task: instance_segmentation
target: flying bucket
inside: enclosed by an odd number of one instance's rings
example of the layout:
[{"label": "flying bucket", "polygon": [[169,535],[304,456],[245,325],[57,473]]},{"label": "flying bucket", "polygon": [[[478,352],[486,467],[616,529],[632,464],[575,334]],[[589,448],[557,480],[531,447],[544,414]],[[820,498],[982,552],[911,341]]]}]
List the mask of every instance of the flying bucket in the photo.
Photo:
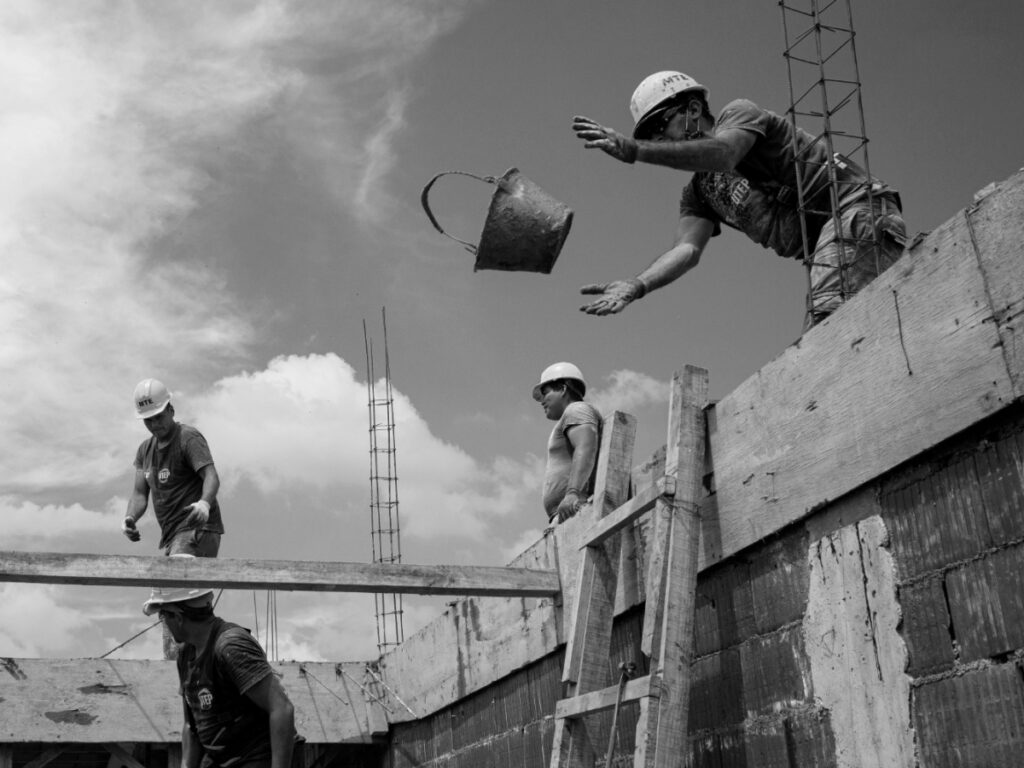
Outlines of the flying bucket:
[{"label": "flying bucket", "polygon": [[[421,195],[421,202],[430,221],[439,232],[461,244],[476,257],[474,271],[482,269],[550,273],[570,229],[573,213],[571,209],[545,192],[515,168],[511,168],[500,178],[481,176],[460,171],[446,171],[435,176],[424,188]],[[478,246],[450,235],[439,225],[428,204],[428,194],[433,184],[441,177],[450,174],[469,176],[496,186]]]}]

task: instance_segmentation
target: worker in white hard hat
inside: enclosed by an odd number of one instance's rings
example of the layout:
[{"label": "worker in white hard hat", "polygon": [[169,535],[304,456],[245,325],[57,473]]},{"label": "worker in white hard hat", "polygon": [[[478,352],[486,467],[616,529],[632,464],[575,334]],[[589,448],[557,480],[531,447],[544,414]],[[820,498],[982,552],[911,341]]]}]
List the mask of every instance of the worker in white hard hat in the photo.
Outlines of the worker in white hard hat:
[{"label": "worker in white hard hat", "polygon": [[186,553],[202,557],[216,557],[224,529],[217,497],[220,483],[209,447],[203,435],[192,426],[175,421],[171,393],[161,381],[147,377],[134,388],[133,401],[136,418],[140,419],[152,436],[139,445],[135,459],[135,478],[121,530],[130,541],[137,542],[142,537],[136,523],[147,511],[150,495],[161,534],[158,546],[168,555]]},{"label": "worker in white hard hat", "polygon": [[[580,292],[598,297],[580,309],[595,316],[617,313],[652,290],[665,286],[695,267],[711,237],[720,234],[722,224],[738,229],[756,242],[786,258],[805,259],[805,237],[801,227],[797,173],[802,175],[807,249],[811,251],[810,284],[804,328],[817,324],[899,258],[907,236],[897,192],[840,154],[830,156],[825,145],[784,118],[743,98],[729,102],[715,118],[708,109],[708,89],[684,73],[665,70],[649,76],[638,85],[629,104],[635,127],[630,137],[580,115],[573,118],[573,130],[588,148],[596,148],[625,163],[643,162],[695,173],[683,191],[674,245],[634,278],[584,286]],[[833,212],[830,178],[836,179],[836,208]]]},{"label": "worker in white hard hat", "polygon": [[540,403],[547,419],[556,422],[549,437],[543,493],[543,504],[550,523],[556,524],[574,516],[593,491],[593,484],[600,439],[602,417],[595,407],[585,402],[586,384],[580,369],[572,363],[560,362],[548,366],[542,373],[532,392],[533,399]]},{"label": "worker in white hard hat", "polygon": [[142,611],[147,615],[158,614],[165,628],[178,644],[177,666],[183,703],[184,723],[182,730],[182,766],[189,768],[212,766],[237,766],[247,768],[289,768],[296,740],[293,705],[258,642],[246,629],[215,616],[213,609],[213,590],[208,588],[154,588]]}]

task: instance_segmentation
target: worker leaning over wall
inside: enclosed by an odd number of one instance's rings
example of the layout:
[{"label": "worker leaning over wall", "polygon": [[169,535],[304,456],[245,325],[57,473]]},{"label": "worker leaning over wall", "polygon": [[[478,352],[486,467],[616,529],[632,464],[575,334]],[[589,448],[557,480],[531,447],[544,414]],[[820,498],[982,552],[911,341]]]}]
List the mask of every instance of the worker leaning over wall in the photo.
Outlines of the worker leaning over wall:
[{"label": "worker leaning over wall", "polygon": [[[652,290],[671,283],[696,266],[710,238],[720,233],[723,222],[784,257],[804,258],[797,194],[798,156],[801,160],[808,239],[813,249],[810,290],[804,329],[817,324],[894,262],[902,254],[906,233],[898,193],[841,155],[829,158],[825,145],[801,129],[796,129],[797,155],[794,151],[794,128],[790,121],[741,98],[727,103],[716,119],[710,113],[707,88],[681,72],[665,71],[648,76],[636,88],[629,106],[636,125],[630,138],[583,116],[574,116],[572,128],[587,148],[597,148],[625,163],[642,162],[695,172],[682,194],[675,244],[635,278],[584,286],[581,293],[600,296],[580,309],[595,316],[615,313]],[[838,230],[831,214],[829,164],[838,183]]]},{"label": "worker leaning over wall", "polygon": [[580,369],[572,363],[560,362],[547,367],[532,391],[533,398],[540,403],[547,419],[555,422],[547,444],[547,457],[543,493],[543,505],[551,524],[562,522],[575,515],[584,501],[592,495],[602,419],[596,408],[585,401],[586,385]]}]

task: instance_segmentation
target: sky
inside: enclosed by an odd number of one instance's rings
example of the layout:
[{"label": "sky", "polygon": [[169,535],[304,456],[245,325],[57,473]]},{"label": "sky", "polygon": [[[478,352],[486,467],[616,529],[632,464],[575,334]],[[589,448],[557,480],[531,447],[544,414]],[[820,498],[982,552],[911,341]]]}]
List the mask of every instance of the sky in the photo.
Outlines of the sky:
[{"label": "sky", "polygon": [[[734,232],[713,239],[695,271],[610,318],[583,315],[578,286],[633,276],[672,244],[679,193],[690,175],[654,166],[626,166],[580,144],[569,127],[576,113],[629,132],[629,97],[639,81],[656,70],[683,70],[708,87],[712,111],[741,96],[783,114],[790,99],[780,10],[772,1],[661,2],[428,0],[55,2],[7,0],[0,7],[0,413],[7,440],[0,454],[0,550],[157,555],[158,530],[151,510],[140,523],[142,542],[132,545],[120,533],[136,447],[148,435],[132,413],[131,392],[141,378],[158,377],[172,390],[178,418],[206,434],[222,481],[223,558],[370,561],[368,395],[363,322],[373,338],[377,376],[383,375],[382,307],[386,309],[395,416],[403,562],[503,565],[542,535],[540,483],[549,426],[529,392],[545,366],[564,359],[581,366],[596,406],[638,416],[637,462],[664,443],[669,379],[687,363],[709,369],[712,399],[722,398],[800,337],[805,272]],[[930,231],[970,204],[974,192],[1021,167],[1024,4],[1010,0],[852,1],[871,169],[901,192],[909,232]],[[419,204],[420,190],[435,174],[451,169],[496,176],[513,166],[576,212],[569,236],[551,275],[473,270],[473,256],[432,229]],[[147,589],[0,584],[0,657],[99,657],[152,623],[140,611]],[[300,660],[361,660],[376,658],[376,624],[370,595],[278,593],[277,657]],[[447,175],[431,191],[432,208],[447,231],[477,242],[493,188],[471,178]],[[265,634],[267,594],[232,590],[221,597],[219,613]],[[445,609],[441,599],[405,598],[407,637]],[[160,639],[153,630],[112,653],[113,658],[160,658]]]}]

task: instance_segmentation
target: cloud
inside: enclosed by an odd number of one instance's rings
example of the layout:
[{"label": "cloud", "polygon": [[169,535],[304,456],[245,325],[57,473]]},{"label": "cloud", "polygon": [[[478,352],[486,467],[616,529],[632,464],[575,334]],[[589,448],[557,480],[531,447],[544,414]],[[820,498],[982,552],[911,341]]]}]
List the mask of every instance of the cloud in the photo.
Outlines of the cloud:
[{"label": "cloud", "polygon": [[616,410],[632,413],[645,406],[668,403],[670,389],[669,385],[646,374],[622,369],[614,371],[606,377],[611,383],[593,391],[588,391],[587,398],[604,416]]},{"label": "cloud", "polygon": [[[262,371],[231,376],[216,382],[209,392],[189,399],[196,423],[209,441],[227,494],[242,480],[253,483],[263,495],[329,489],[343,498],[367,494],[369,438],[366,382],[359,381],[352,366],[335,354],[275,357]],[[403,535],[422,539],[457,538],[484,541],[495,521],[521,510],[535,494],[543,470],[536,456],[520,461],[501,456],[488,465],[481,465],[463,450],[437,437],[406,395],[394,389],[395,444],[400,447],[396,460],[399,480]],[[386,447],[386,434],[378,431],[378,447]],[[385,463],[376,470],[381,477],[389,474]],[[380,498],[386,500],[386,480]]]},{"label": "cloud", "polygon": [[0,137],[5,149],[0,165],[0,245],[5,257],[0,284],[0,421],[21,450],[4,452],[0,462],[2,489],[31,492],[59,487],[99,485],[123,474],[136,433],[126,406],[127,391],[142,377],[155,374],[185,389],[247,359],[255,339],[254,320],[233,292],[225,268],[228,245],[214,243],[204,254],[183,253],[189,219],[205,205],[237,191],[238,176],[257,177],[279,153],[305,165],[357,219],[380,220],[389,201],[379,188],[395,159],[390,144],[403,127],[407,65],[460,20],[469,3],[360,0],[325,5],[271,1],[241,4],[4,3],[0,9]]}]

